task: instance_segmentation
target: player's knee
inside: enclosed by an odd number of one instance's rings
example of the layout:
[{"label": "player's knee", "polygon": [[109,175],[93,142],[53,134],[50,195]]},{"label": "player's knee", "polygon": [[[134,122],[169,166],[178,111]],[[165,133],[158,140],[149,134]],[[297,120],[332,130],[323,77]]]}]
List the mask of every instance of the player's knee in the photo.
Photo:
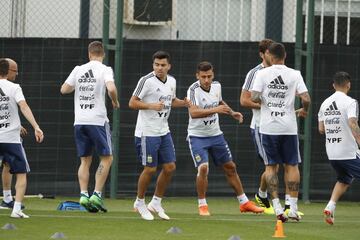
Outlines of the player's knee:
[{"label": "player's knee", "polygon": [[169,174],[173,173],[176,169],[176,165],[173,163],[169,164],[165,164],[163,167],[163,169],[164,173]]},{"label": "player's knee", "polygon": [[209,171],[208,164],[209,163],[202,163],[202,164],[198,166],[198,172],[197,176],[205,177],[207,176]]},{"label": "player's knee", "polygon": [[146,174],[150,175],[154,175],[156,173],[157,169],[157,167],[146,167],[148,166],[144,167],[143,173],[144,172]]},{"label": "player's knee", "polygon": [[227,163],[223,166],[223,170],[224,169],[226,175],[231,176],[236,174],[236,166],[234,162],[232,161]]}]

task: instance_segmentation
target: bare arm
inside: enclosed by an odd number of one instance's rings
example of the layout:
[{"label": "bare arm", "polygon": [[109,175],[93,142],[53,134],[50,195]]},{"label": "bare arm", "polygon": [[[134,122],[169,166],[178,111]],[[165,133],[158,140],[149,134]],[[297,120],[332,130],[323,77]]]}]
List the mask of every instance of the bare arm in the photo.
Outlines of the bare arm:
[{"label": "bare arm", "polygon": [[318,130],[320,134],[324,134],[325,132],[325,130],[324,121],[319,121],[318,124]]},{"label": "bare arm", "polygon": [[64,83],[61,87],[60,93],[61,92],[63,94],[68,94],[74,91],[74,87],[66,83]]},{"label": "bare arm", "polygon": [[261,103],[261,93],[256,91],[252,91],[251,94],[251,100],[256,103]]},{"label": "bare arm", "polygon": [[185,96],[184,100],[178,99],[179,98],[174,98],[172,101],[172,105],[170,105],[174,108],[183,107],[188,107],[190,106],[190,102]]},{"label": "bare arm", "polygon": [[260,109],[260,104],[258,103],[253,102],[251,99],[251,92],[246,90],[242,90],[240,97],[240,102],[241,106],[253,109]]},{"label": "bare arm", "polygon": [[355,138],[358,145],[360,145],[360,129],[358,123],[358,119],[353,117],[351,118],[349,118],[348,121],[350,127],[352,131],[352,133],[354,137]]},{"label": "bare arm", "polygon": [[132,96],[130,99],[129,104],[129,108],[136,110],[151,110],[160,111],[164,108],[164,104],[163,101],[155,103],[146,103],[142,101],[141,100],[140,98],[136,96]]},{"label": "bare arm", "polygon": [[118,99],[118,94],[116,86],[114,82],[113,81],[109,81],[107,82],[106,83],[106,87],[108,92],[108,96],[109,96],[112,102],[113,108],[119,108],[120,106]]},{"label": "bare arm", "polygon": [[35,137],[37,142],[41,143],[43,140],[44,136],[42,131],[36,121],[30,108],[26,102],[25,100],[21,100],[18,104],[22,113],[32,126],[35,131]]},{"label": "bare arm", "polygon": [[302,93],[298,96],[301,98],[302,104],[303,107],[297,110],[296,111],[297,115],[300,117],[306,117],[307,115],[311,100],[310,95],[309,96],[308,92],[303,92],[305,93]]}]

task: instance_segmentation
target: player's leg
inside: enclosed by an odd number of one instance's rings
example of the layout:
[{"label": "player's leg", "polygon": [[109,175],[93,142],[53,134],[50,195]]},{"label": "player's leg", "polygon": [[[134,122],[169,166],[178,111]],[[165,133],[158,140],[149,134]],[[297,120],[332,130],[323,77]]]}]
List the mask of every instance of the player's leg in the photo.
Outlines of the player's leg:
[{"label": "player's leg", "polygon": [[328,203],[323,212],[324,216],[325,222],[331,225],[335,224],[334,223],[334,219],[336,204],[340,198],[347,190],[354,178],[360,179],[360,159],[358,158],[351,160],[330,160],[330,163],[336,172],[337,176],[337,181],[333,189],[331,197]]},{"label": "player's leg", "polygon": [[281,148],[281,153],[284,164],[284,168],[285,174],[284,174],[286,181],[286,187],[290,196],[289,199],[290,206],[290,210],[287,215],[290,219],[298,221],[302,218],[301,217],[298,212],[298,208],[297,204],[298,200],[298,196],[300,181],[300,175],[298,165],[301,162],[299,148],[298,139],[297,135],[286,135],[282,137]]},{"label": "player's leg", "polygon": [[206,198],[206,194],[208,187],[208,174],[209,170],[208,155],[208,150],[207,152],[208,144],[208,138],[202,138],[189,136],[188,140],[190,152],[196,169],[197,169],[196,182],[196,188],[198,196],[198,210],[200,216],[210,216],[210,214]]},{"label": "player's leg", "polygon": [[12,212],[10,216],[14,218],[30,218],[26,214],[22,212],[22,202],[24,198],[25,193],[27,184],[27,178],[26,174],[31,171],[27,160],[26,155],[21,143],[17,144],[13,144],[6,144],[6,152],[4,155],[4,159],[8,164],[10,168],[10,173],[16,175],[16,181],[15,188],[16,192],[15,199]]},{"label": "player's leg", "polygon": [[90,202],[100,210],[104,212],[108,212],[106,208],[103,201],[102,191],[106,181],[113,161],[111,135],[109,123],[105,122],[104,126],[87,126],[87,131],[95,147],[96,151],[100,158],[100,162],[95,175],[95,188],[91,197],[90,198]]},{"label": "player's leg", "polygon": [[[260,185],[258,191],[255,195],[255,200],[260,207],[264,208],[264,213],[269,214],[274,214],[274,210],[270,203],[268,198],[266,180],[265,175],[266,177],[265,169],[260,178]],[[258,157],[261,161],[264,164],[265,152],[261,142],[261,137],[259,131],[259,127],[255,126],[255,128],[251,129],[251,133],[252,139],[254,143],[256,152]]]},{"label": "player's leg", "polygon": [[135,143],[138,159],[144,167],[138,179],[137,190],[137,196],[133,206],[135,211],[139,212],[139,213],[144,220],[153,220],[154,218],[150,211],[148,209],[145,202],[145,194],[153,176],[157,172],[158,158],[158,150],[161,142],[160,137],[148,137],[144,136],[140,138],[135,136]]},{"label": "player's leg", "polygon": [[165,214],[165,211],[162,206],[161,202],[164,195],[167,187],[170,183],[174,172],[176,168],[175,161],[176,161],[175,152],[173,141],[170,132],[166,135],[161,137],[161,143],[159,149],[159,155],[158,164],[162,164],[162,168],[157,180],[155,191],[153,197],[151,201],[148,205],[148,208],[150,211],[158,213],[159,217],[165,220],[170,220],[169,216]]},{"label": "player's leg", "polygon": [[92,161],[92,156],[93,144],[87,132],[86,125],[74,125],[74,134],[77,151],[77,155],[80,159],[80,165],[78,169],[78,179],[80,190],[80,197],[79,202],[82,206],[86,208],[87,211],[92,212],[97,212],[98,210],[90,201],[90,197],[88,191],[88,186],[90,175],[90,169]]},{"label": "player's leg", "polygon": [[268,192],[271,197],[274,210],[276,215],[278,219],[284,222],[288,220],[282,208],[278,195],[278,188],[279,182],[277,172],[278,164],[282,163],[282,157],[280,153],[281,136],[275,135],[271,135],[261,134],[261,140],[265,153],[264,162],[266,166],[265,171],[265,176],[267,187]]},{"label": "player's leg", "polygon": [[253,202],[249,201],[245,193],[239,176],[236,169],[236,164],[232,160],[232,155],[227,143],[223,135],[218,135],[220,136],[211,137],[212,144],[209,149],[209,153],[212,157],[216,166],[221,166],[225,174],[225,176],[229,184],[234,190],[237,197],[239,203],[239,207],[241,212],[246,212],[261,213],[264,211],[262,207],[257,207]]},{"label": "player's leg", "polygon": [[[13,208],[13,202],[14,204],[13,197],[11,191],[12,175],[10,172],[10,168],[8,164],[5,162],[3,162],[2,165],[2,177],[3,195],[3,199],[1,203],[1,208]],[[2,156],[0,156],[1,160],[2,158]]]}]

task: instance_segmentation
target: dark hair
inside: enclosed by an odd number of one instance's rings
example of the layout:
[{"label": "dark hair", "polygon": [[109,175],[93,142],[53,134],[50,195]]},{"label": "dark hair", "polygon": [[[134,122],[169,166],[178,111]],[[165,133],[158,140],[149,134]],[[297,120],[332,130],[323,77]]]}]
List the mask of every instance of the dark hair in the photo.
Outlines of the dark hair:
[{"label": "dark hair", "polygon": [[260,41],[259,44],[259,52],[264,53],[265,53],[265,52],[274,41],[271,39],[264,39]]},{"label": "dark hair", "polygon": [[285,58],[286,54],[286,52],[285,48],[283,44],[274,42],[268,47],[269,53],[275,57],[275,58],[280,60]]},{"label": "dark hair", "polygon": [[0,76],[6,76],[8,74],[9,68],[9,63],[5,58],[1,58],[0,61]]},{"label": "dark hair", "polygon": [[88,46],[88,52],[93,55],[98,56],[104,56],[105,52],[104,54],[104,48],[103,44],[99,41],[95,41],[91,42]]},{"label": "dark hair", "polygon": [[351,78],[349,74],[346,72],[338,71],[340,72],[336,72],[333,78],[333,83],[337,86],[341,87],[345,86],[349,81],[350,83]]},{"label": "dark hair", "polygon": [[170,54],[168,52],[160,50],[160,51],[155,52],[152,57],[153,62],[156,59],[167,59],[168,63],[170,63]]},{"label": "dark hair", "polygon": [[212,70],[214,69],[212,64],[210,62],[204,61],[202,62],[200,62],[197,67],[197,72],[204,71]]}]

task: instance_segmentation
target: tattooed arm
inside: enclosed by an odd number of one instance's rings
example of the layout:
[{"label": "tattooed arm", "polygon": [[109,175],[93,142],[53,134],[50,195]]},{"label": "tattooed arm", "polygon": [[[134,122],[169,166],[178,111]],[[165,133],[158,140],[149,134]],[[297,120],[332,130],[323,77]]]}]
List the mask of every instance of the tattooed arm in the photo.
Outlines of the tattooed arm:
[{"label": "tattooed arm", "polygon": [[349,117],[348,122],[350,127],[353,135],[356,140],[359,146],[360,144],[360,129],[358,123],[358,119],[354,117],[350,118]]}]

